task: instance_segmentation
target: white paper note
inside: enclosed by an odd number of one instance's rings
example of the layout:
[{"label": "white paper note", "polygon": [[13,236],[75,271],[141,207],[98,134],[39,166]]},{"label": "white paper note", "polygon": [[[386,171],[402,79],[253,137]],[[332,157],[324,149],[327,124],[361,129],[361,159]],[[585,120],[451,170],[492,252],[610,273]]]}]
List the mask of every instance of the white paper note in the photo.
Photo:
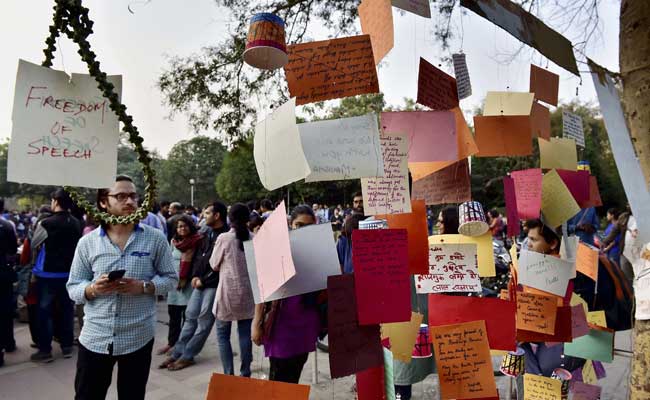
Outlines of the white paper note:
[{"label": "white paper note", "polygon": [[[109,102],[97,88],[97,83],[91,75],[75,74],[69,76],[64,72],[44,67],[19,59],[12,116],[13,123],[11,141],[9,147],[7,181],[45,185],[64,185],[94,188],[105,188],[113,185],[117,167],[117,146],[119,138],[118,118],[109,107]],[[122,76],[107,76],[107,80],[115,86],[114,91],[121,97]]]},{"label": "white paper note", "polygon": [[458,54],[452,54],[455,75],[457,86],[458,96],[461,100],[471,96],[472,92],[470,79],[468,70],[466,62],[466,57],[464,53],[460,53]]},{"label": "white paper note", "polygon": [[534,98],[534,94],[525,92],[487,92],[483,114],[483,116],[513,116],[530,115],[532,110],[532,106]]},{"label": "white paper note", "polygon": [[563,297],[565,296],[569,281],[575,274],[575,262],[567,261],[557,257],[526,250],[520,251],[518,278],[519,283],[534,288]]},{"label": "white paper note", "polygon": [[563,111],[563,138],[573,138],[575,141],[577,146],[584,148],[585,146],[584,130],[583,129],[582,118],[578,115],[571,113],[567,111]]},{"label": "white paper note", "polygon": [[425,275],[415,275],[416,293],[472,292],[476,292],[481,291],[481,285],[478,273],[477,250],[476,244],[430,244],[429,249],[429,274]]}]

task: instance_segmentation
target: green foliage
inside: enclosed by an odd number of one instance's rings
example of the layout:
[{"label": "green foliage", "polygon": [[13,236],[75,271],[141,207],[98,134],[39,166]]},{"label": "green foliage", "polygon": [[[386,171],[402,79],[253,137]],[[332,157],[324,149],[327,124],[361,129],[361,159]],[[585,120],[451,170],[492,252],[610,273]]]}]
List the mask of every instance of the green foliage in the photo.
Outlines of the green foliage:
[{"label": "green foliage", "polygon": [[239,202],[245,202],[250,200],[257,199],[262,195],[265,195],[265,191],[259,179],[255,165],[253,154],[253,148],[252,139],[239,142],[236,148],[226,154],[220,171],[216,178],[216,188],[222,199],[228,203]]}]

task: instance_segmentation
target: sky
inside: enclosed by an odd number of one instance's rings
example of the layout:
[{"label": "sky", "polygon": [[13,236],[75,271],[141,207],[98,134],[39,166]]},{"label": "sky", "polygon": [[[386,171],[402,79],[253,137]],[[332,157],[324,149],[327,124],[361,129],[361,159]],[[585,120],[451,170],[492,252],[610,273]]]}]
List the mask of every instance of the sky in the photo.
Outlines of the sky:
[{"label": "sky", "polygon": [[[121,0],[85,0],[84,5],[90,9],[90,18],[94,20],[94,33],[89,39],[105,73],[123,75],[122,99],[144,139],[145,146],[166,155],[177,141],[189,139],[195,134],[188,126],[186,116],[177,113],[172,120],[156,85],[158,77],[167,68],[169,56],[185,56],[199,52],[202,47],[218,44],[227,34],[227,13],[217,7],[213,0],[176,1],[172,0],[133,1]],[[466,55],[474,95],[461,101],[461,107],[469,118],[473,109],[480,105],[487,91],[528,91],[529,69],[532,62],[560,75],[560,102],[569,102],[577,97],[580,101],[598,103],[590,76],[582,72],[582,80],[550,62],[536,52],[525,52],[509,63],[498,62],[497,55],[512,54],[519,46],[519,42],[506,32],[470,11],[462,14],[456,9],[452,18],[452,25],[459,34],[448,52],[441,51],[433,36],[433,21],[393,8],[395,32],[395,46],[384,59],[378,71],[380,89],[389,105],[400,106],[404,97],[416,99],[419,58],[423,57],[436,66],[453,52],[463,51]],[[0,60],[0,95],[0,139],[11,137],[11,112],[18,59],[42,63],[44,43],[51,22],[53,1],[39,0],[5,0],[0,18],[0,35],[3,39],[3,56]],[[618,42],[619,0],[603,0],[599,10],[601,18],[600,33],[590,43],[586,55],[612,71],[618,71]],[[70,73],[88,73],[76,52],[75,43],[61,37],[53,68]],[[313,40],[327,39],[321,32],[311,30],[308,36]],[[453,75],[452,69],[444,64],[440,68]],[[567,36],[578,36],[581,32],[569,30]],[[587,69],[586,64],[577,64],[581,72]],[[258,117],[263,118],[263,110],[258,110]]]}]

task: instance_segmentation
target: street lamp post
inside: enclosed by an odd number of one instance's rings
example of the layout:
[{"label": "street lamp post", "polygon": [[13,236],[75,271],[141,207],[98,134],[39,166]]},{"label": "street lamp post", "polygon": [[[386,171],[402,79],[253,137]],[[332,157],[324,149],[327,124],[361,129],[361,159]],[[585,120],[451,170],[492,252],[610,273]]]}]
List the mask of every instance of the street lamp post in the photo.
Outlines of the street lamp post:
[{"label": "street lamp post", "polygon": [[192,207],[194,204],[194,187],[195,181],[192,177],[189,181],[191,188],[191,198],[190,203]]}]

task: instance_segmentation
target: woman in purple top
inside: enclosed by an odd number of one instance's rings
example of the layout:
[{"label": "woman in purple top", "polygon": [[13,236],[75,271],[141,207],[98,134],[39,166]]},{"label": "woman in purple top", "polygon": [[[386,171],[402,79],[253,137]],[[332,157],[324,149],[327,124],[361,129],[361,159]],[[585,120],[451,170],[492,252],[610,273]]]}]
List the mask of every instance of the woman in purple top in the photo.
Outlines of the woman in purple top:
[{"label": "woman in purple top", "polygon": [[[309,352],[315,351],[317,339],[321,330],[321,325],[318,300],[320,292],[314,292],[274,301],[270,304],[262,304],[256,305],[253,323],[252,340],[257,345],[264,344],[265,354],[270,360],[269,380],[298,384],[303,367],[307,360]],[[299,205],[293,209],[290,221],[292,230],[316,223],[316,218],[312,209],[306,205]]]}]

